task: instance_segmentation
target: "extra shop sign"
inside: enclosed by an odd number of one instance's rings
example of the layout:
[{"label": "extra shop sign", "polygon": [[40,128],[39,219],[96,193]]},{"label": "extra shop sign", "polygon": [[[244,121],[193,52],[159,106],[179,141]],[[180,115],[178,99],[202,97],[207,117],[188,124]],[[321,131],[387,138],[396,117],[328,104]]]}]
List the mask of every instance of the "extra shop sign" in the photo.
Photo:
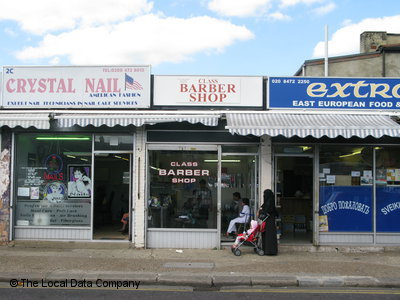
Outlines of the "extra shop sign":
[{"label": "extra shop sign", "polygon": [[324,77],[320,78],[306,77],[269,77],[268,82],[268,94],[267,107],[272,108],[321,109],[339,109],[368,110],[400,110],[400,78],[342,78]]},{"label": "extra shop sign", "polygon": [[263,79],[259,76],[248,76],[244,77],[228,76],[154,76],[154,105],[159,106],[184,106],[209,107],[262,107],[263,101]]},{"label": "extra shop sign", "polygon": [[150,66],[104,66],[82,67],[30,67],[8,66],[3,68],[2,103],[3,108],[146,108],[150,107]]}]

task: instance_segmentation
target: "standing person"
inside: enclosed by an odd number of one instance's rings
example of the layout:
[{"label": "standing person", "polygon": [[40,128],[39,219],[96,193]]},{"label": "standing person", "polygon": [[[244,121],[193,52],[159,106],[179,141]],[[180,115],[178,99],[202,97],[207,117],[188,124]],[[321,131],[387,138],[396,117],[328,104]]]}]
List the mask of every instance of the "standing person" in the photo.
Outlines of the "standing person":
[{"label": "standing person", "polygon": [[263,232],[262,237],[263,245],[262,245],[265,255],[277,255],[278,251],[277,238],[277,233],[275,221],[275,218],[278,214],[275,205],[274,193],[270,189],[266,189],[263,195],[264,201],[258,212],[259,217],[263,215],[265,216],[270,215],[266,220],[266,224],[264,234]]},{"label": "standing person", "polygon": [[199,209],[199,216],[201,219],[208,220],[209,216],[209,213],[212,209],[212,199],[211,190],[207,187],[205,179],[201,179],[199,183],[199,189],[194,190],[193,193],[194,197],[197,202],[197,205]]},{"label": "standing person", "polygon": [[250,214],[249,199],[247,198],[243,198],[241,203],[242,209],[238,217],[230,221],[227,231],[226,235],[229,236],[232,232],[236,232],[236,223],[246,223],[248,222],[250,218]]}]

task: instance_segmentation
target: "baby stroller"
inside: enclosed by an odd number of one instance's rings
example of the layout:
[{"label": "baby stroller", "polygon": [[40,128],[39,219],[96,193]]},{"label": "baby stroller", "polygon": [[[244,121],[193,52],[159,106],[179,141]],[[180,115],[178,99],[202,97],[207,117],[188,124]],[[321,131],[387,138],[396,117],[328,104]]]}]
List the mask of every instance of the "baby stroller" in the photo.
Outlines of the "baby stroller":
[{"label": "baby stroller", "polygon": [[251,223],[251,228],[242,234],[239,234],[236,239],[234,244],[230,247],[232,252],[235,256],[240,256],[241,252],[240,248],[242,245],[253,246],[254,248],[254,252],[261,256],[265,255],[264,254],[264,250],[262,248],[262,234],[265,230],[266,222],[265,222],[269,215],[267,215],[263,220],[259,219],[258,221],[252,220]]}]

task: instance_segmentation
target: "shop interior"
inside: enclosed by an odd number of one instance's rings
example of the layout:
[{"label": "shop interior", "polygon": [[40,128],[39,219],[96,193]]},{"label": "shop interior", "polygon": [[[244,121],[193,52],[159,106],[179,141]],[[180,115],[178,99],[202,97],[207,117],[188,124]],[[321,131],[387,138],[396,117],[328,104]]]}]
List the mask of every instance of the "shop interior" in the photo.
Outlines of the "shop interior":
[{"label": "shop interior", "polygon": [[94,161],[94,191],[93,240],[130,240],[129,216],[124,220],[128,222],[124,229],[121,220],[124,214],[129,213],[129,194],[130,172],[130,155],[118,153],[96,153]]},{"label": "shop interior", "polygon": [[[156,150],[150,152],[150,180],[149,185],[151,194],[148,200],[148,228],[217,228],[217,190],[218,162],[216,152],[200,151],[162,151]],[[241,197],[249,199],[252,214],[249,218],[254,218],[256,202],[256,157],[252,155],[223,155],[221,162],[221,235],[222,241],[232,242],[233,238],[227,238],[223,235],[227,230],[229,221],[237,217],[241,209],[240,201],[233,200],[233,193],[240,193]],[[208,193],[210,197],[210,206],[206,217],[202,216],[201,209],[202,204],[197,195],[201,188],[202,180],[204,184],[204,193]],[[179,173],[192,174],[184,176]],[[200,172],[197,176],[195,172]],[[243,228],[237,230],[245,230]]]},{"label": "shop interior", "polygon": [[281,244],[299,244],[312,243],[313,217],[313,159],[309,157],[291,156],[277,156],[276,161],[276,204],[279,215],[277,222],[278,230],[278,237]]}]

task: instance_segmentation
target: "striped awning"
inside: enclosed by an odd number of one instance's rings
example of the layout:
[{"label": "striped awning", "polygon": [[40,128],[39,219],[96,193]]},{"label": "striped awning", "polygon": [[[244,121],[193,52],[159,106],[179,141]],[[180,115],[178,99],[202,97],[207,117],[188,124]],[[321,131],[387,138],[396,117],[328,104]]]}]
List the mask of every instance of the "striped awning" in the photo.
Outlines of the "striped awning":
[{"label": "striped awning", "polygon": [[145,125],[152,125],[160,123],[175,122],[183,122],[185,121],[194,124],[201,123],[207,126],[218,126],[218,121],[221,115],[216,113],[200,114],[194,114],[163,112],[157,111],[159,112],[135,113],[115,113],[111,112],[97,113],[91,113],[87,112],[58,114],[54,116],[57,121],[59,127],[70,127],[76,125],[83,127],[90,125],[97,127],[104,125],[111,127],[118,125],[123,126],[133,125],[139,127]]},{"label": "striped awning", "polygon": [[332,138],[342,136],[346,138],[355,137],[364,138],[368,136],[379,138],[383,136],[400,137],[400,126],[387,115],[351,114],[317,114],[283,113],[268,112],[264,113],[226,113],[227,123],[226,128],[233,134],[263,136],[261,135],[276,136],[281,135],[289,138],[294,136],[303,137],[311,136],[317,138],[325,136]]},{"label": "striped awning", "polygon": [[3,112],[5,113],[0,113],[0,127],[7,126],[11,128],[20,127],[25,128],[34,127],[38,129],[49,129],[50,125],[49,120],[50,122],[49,114],[47,113],[9,113]]}]

